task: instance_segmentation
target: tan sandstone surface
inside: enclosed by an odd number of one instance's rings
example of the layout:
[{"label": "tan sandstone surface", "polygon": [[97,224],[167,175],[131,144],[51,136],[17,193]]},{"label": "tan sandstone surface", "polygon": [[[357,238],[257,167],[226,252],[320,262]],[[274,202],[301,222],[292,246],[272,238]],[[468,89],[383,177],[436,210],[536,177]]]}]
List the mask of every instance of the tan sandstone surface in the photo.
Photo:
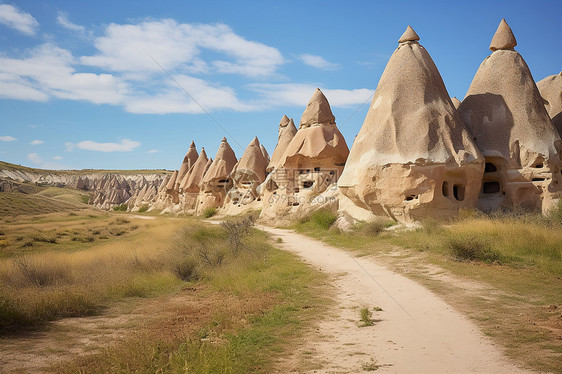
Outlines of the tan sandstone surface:
[{"label": "tan sandstone surface", "polygon": [[460,208],[467,208],[476,206],[483,168],[483,158],[461,120],[450,98],[440,75],[428,52],[416,41],[420,38],[409,26],[384,70],[363,125],[354,142],[338,186],[342,193],[357,205],[378,215],[386,215],[398,221],[408,223],[427,216],[455,216]]}]

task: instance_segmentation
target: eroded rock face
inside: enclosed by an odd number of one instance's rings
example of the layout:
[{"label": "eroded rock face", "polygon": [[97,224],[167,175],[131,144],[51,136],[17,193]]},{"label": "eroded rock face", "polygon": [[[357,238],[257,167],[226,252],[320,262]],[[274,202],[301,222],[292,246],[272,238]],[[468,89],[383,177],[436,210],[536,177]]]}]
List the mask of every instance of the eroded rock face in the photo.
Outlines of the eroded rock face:
[{"label": "eroded rock face", "polygon": [[281,120],[279,124],[279,130],[278,141],[270,160],[267,168],[267,172],[270,172],[277,167],[286,149],[293,138],[297,132],[297,130],[294,124],[293,119],[289,119],[285,114]]},{"label": "eroded rock face", "polygon": [[560,137],[553,125],[528,67],[521,55],[512,48],[517,44],[507,24],[503,19],[490,47],[493,53],[482,62],[459,109],[462,118],[485,157],[486,164],[478,206],[481,210],[488,211],[504,208],[519,207],[546,212],[558,201],[562,185],[560,173],[561,164],[560,159],[561,142]]},{"label": "eroded rock face", "polygon": [[302,116],[299,129],[287,146],[277,165],[265,181],[262,189],[263,193],[264,207],[262,211],[262,216],[271,218],[288,214],[299,215],[334,201],[328,189],[336,190],[336,183],[343,170],[349,151],[345,140],[337,127],[327,99],[320,90],[316,89]]},{"label": "eroded rock face", "polygon": [[409,27],[400,39],[399,45],[391,57],[380,80],[364,123],[352,147],[343,173],[338,183],[341,192],[358,206],[379,215],[386,215],[401,222],[411,222],[427,216],[455,216],[460,208],[476,206],[483,168],[483,159],[462,122],[450,99],[441,77],[428,52],[417,41],[420,37]]},{"label": "eroded rock face", "polygon": [[562,136],[562,71],[558,74],[549,76],[538,82],[537,81],[537,86],[542,97],[547,101],[545,104],[547,111],[552,121],[560,136]]},{"label": "eroded rock face", "polygon": [[257,191],[257,187],[264,182],[266,175],[266,169],[268,162],[264,155],[259,142],[256,136],[246,149],[244,153],[232,171],[231,176],[233,183],[232,189],[228,192],[224,207],[227,214],[238,214],[245,210],[252,209],[261,209],[261,200]]},{"label": "eroded rock face", "polygon": [[225,138],[223,138],[220,145],[214,160],[202,178],[200,185],[200,190],[197,203],[196,210],[198,214],[202,213],[206,208],[220,208],[223,204],[225,200],[227,192],[232,188],[233,182],[230,175],[237,161],[235,154]]},{"label": "eroded rock face", "polygon": [[201,152],[192,167],[186,175],[180,187],[182,193],[180,196],[180,210],[187,213],[192,212],[196,209],[197,200],[200,190],[199,186],[204,175],[210,166],[209,160],[207,156],[204,148],[202,148]]},{"label": "eroded rock face", "polygon": [[198,158],[198,155],[195,144],[193,140],[185,156],[178,172],[178,176],[176,181],[175,190],[181,193],[181,184],[184,180],[184,179],[188,172],[192,167]]}]

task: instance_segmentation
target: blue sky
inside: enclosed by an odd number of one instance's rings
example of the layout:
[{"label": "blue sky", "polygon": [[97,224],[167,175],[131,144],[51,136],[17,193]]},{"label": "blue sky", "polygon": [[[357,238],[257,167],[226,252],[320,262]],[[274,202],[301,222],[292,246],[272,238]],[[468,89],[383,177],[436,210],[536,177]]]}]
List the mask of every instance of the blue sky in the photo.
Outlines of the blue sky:
[{"label": "blue sky", "polygon": [[420,43],[428,50],[440,71],[450,95],[462,100],[480,63],[491,53],[487,48],[501,18],[506,18],[518,41],[517,49],[526,60],[536,81],[562,70],[562,43],[560,29],[561,1],[478,1],[462,2],[440,1],[348,1],[264,1],[260,2],[232,1],[197,2],[193,1],[0,1],[0,160],[28,166],[48,168],[177,169],[191,141],[213,157],[223,136],[227,137],[238,158],[255,135],[271,154],[276,143],[279,120],[285,113],[297,123],[315,87],[321,87],[330,102],[337,122],[349,145],[361,127],[373,92],[388,60],[407,25],[411,25],[420,36]]}]

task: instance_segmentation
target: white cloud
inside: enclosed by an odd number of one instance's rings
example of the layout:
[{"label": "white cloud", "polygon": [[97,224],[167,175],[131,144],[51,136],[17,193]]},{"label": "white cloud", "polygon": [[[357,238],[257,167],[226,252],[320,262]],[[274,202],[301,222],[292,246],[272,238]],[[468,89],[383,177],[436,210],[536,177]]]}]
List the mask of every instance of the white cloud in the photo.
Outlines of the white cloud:
[{"label": "white cloud", "polygon": [[75,24],[69,20],[68,15],[64,12],[59,12],[56,20],[59,25],[67,29],[74,31],[81,32],[81,33],[85,32],[85,27],[80,25]]},{"label": "white cloud", "polygon": [[31,36],[35,34],[39,26],[39,24],[33,16],[26,12],[20,10],[16,7],[12,5],[6,4],[0,4],[0,24],[4,25],[20,32],[27,35]]},{"label": "white cloud", "polygon": [[[248,111],[255,108],[252,106],[242,102],[236,97],[234,90],[228,87],[213,85],[203,80],[184,75],[176,77],[177,83],[173,81],[169,81],[165,90],[157,94],[135,97],[128,101],[125,106],[126,110],[132,113],[143,114],[150,113],[154,114],[175,113],[204,113],[205,110],[210,111],[222,109],[229,109],[239,111]],[[195,101],[189,96],[192,95]],[[178,87],[178,83],[183,88]]]},{"label": "white cloud", "polygon": [[[83,64],[101,67],[109,70],[123,72],[161,72],[161,66],[168,70],[179,70],[190,73],[214,70],[221,73],[232,73],[250,76],[264,76],[273,74],[285,60],[277,49],[258,42],[249,41],[234,33],[226,24],[179,24],[170,18],[156,21],[147,21],[136,24],[111,24],[106,27],[104,35],[96,39],[95,45],[99,53],[93,56],[85,56],[80,59]],[[221,53],[232,60],[219,59],[208,63],[200,57],[203,49]]]},{"label": "white cloud", "polygon": [[0,141],[8,142],[12,141],[16,141],[17,139],[11,136],[0,136]]},{"label": "white cloud", "polygon": [[119,143],[100,143],[88,140],[82,141],[75,144],[70,142],[65,142],[66,150],[71,151],[75,148],[86,150],[104,152],[123,152],[132,151],[142,144],[139,142],[128,139],[124,139]]},{"label": "white cloud", "polygon": [[[262,106],[266,107],[277,106],[284,106],[288,105],[303,106],[309,101],[317,86],[310,84],[303,84],[292,83],[288,84],[252,84],[248,86],[249,89],[259,93],[262,97]],[[370,100],[375,90],[366,89],[366,88],[346,90],[347,89],[332,89],[320,88],[330,103],[331,107],[348,107],[362,104]]]},{"label": "white cloud", "polygon": [[44,144],[44,141],[42,140],[37,140],[39,139],[35,140],[34,140],[29,143],[32,145],[39,145]]},{"label": "white cloud", "polygon": [[308,54],[301,54],[298,59],[302,60],[306,65],[325,70],[337,70],[339,67],[339,65],[334,63],[329,62],[320,56]]},{"label": "white cloud", "polygon": [[119,104],[124,100],[124,96],[128,89],[127,84],[114,76],[109,74],[77,73],[72,66],[75,60],[71,53],[50,43],[46,43],[30,51],[26,58],[19,59],[0,57],[0,97],[27,100],[46,101],[51,97],[65,99],[89,101],[98,104]]},{"label": "white cloud", "polygon": [[40,168],[47,169],[68,169],[70,168],[66,166],[55,162],[47,161],[43,160],[38,154],[34,153],[29,153],[27,156],[30,162],[31,161],[34,167],[35,166],[36,166]]},{"label": "white cloud", "polygon": [[54,156],[53,159],[57,160],[61,160],[64,159],[60,156]]},{"label": "white cloud", "polygon": [[161,152],[158,150],[151,150],[147,151],[147,153],[151,154]]}]

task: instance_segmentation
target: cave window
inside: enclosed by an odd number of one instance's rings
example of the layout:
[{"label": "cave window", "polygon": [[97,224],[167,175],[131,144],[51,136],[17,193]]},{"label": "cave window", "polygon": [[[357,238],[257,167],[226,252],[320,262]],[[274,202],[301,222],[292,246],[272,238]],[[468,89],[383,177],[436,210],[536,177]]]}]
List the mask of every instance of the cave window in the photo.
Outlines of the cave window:
[{"label": "cave window", "polygon": [[461,201],[463,201],[465,196],[465,186],[461,184],[456,184],[454,185],[453,186],[453,194],[456,200]]},{"label": "cave window", "polygon": [[485,173],[488,173],[497,171],[497,167],[492,163],[485,163]]},{"label": "cave window", "polygon": [[544,178],[533,178],[532,181],[535,182],[543,181],[546,179]]},{"label": "cave window", "polygon": [[449,195],[448,186],[448,182],[444,181],[443,180],[442,187],[442,193],[444,197],[447,197]]},{"label": "cave window", "polygon": [[319,172],[320,171],[320,167],[316,167],[315,166],[314,171]]},{"label": "cave window", "polygon": [[298,187],[294,189],[294,193],[298,193],[300,190]]},{"label": "cave window", "polygon": [[417,199],[417,195],[411,195],[407,196],[405,200],[407,201],[411,201],[415,199]]},{"label": "cave window", "polygon": [[534,166],[536,168],[542,168],[543,167],[543,163],[539,163]]},{"label": "cave window", "polygon": [[488,194],[496,193],[500,192],[500,186],[499,182],[495,181],[491,182],[487,182],[483,183],[483,193]]},{"label": "cave window", "polygon": [[229,179],[222,179],[217,182],[219,183],[228,183],[229,181]]},{"label": "cave window", "polygon": [[334,171],[330,171],[330,175],[334,175],[335,174]]},{"label": "cave window", "polygon": [[312,188],[312,187],[314,183],[313,181],[304,181],[303,184],[303,188],[306,189]]}]

